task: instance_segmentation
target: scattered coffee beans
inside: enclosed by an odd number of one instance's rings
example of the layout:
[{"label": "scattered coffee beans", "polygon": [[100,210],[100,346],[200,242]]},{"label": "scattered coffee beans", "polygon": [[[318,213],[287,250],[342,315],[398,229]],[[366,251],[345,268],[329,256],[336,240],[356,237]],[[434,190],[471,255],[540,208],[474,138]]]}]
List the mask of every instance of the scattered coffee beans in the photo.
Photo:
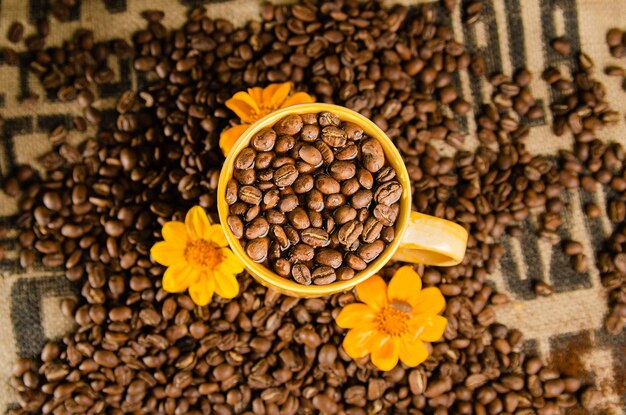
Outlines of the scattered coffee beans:
[{"label": "scattered coffee beans", "polygon": [[[495,322],[494,305],[508,302],[485,282],[504,254],[502,235],[524,236],[527,221],[538,209],[539,236],[557,245],[563,210],[561,190],[607,186],[616,191],[606,205],[612,221],[624,217],[623,149],[596,139],[593,132],[616,117],[604,100],[604,87],[588,75],[593,65],[586,55],[579,57],[581,71],[568,80],[554,70],[544,76],[561,94],[552,107],[557,132],[571,131],[576,137],[575,148],[554,160],[529,154],[523,146],[529,120],[542,118],[544,112],[529,90],[530,71],[489,76],[495,94],[481,111],[462,99],[453,77],[468,67],[475,76],[485,75],[485,59],[469,55],[439,18],[436,6],[384,8],[379,2],[303,2],[292,6],[263,4],[261,20],[236,29],[229,21],[209,18],[201,7],[191,11],[183,27],[171,31],[161,23],[163,12],[146,11],[147,27],[135,33],[132,47],[123,40],[99,44],[88,31],[81,31],[61,48],[46,48],[46,21],[25,41],[32,54],[31,68],[48,92],[81,105],[85,112],[70,127],[82,132],[89,120],[103,131],[77,148],[67,145],[62,128],[51,135],[55,149],[40,160],[47,173],[42,180],[24,165],[4,184],[8,192],[20,195],[20,264],[29,268],[39,259],[65,268],[67,277],[81,289],[79,299],[63,301],[62,312],[73,317],[79,329],[44,347],[37,361],[17,361],[12,384],[18,395],[19,413],[219,413],[462,413],[552,413],[575,405],[581,382],[561,376],[524,352],[522,334]],[[426,287],[437,285],[446,296],[448,325],[443,340],[432,345],[432,355],[416,370],[400,366],[387,373],[378,372],[366,359],[351,361],[340,346],[345,333],[332,322],[339,308],[356,300],[351,293],[307,300],[284,297],[241,276],[241,295],[228,303],[216,298],[209,307],[195,307],[186,294],[168,294],[161,289],[162,268],[153,264],[147,253],[164,221],[181,219],[187,207],[199,203],[215,217],[216,189],[222,157],[217,146],[219,134],[234,117],[223,103],[238,89],[288,81],[323,101],[344,105],[375,121],[396,144],[408,168],[414,205],[420,211],[459,222],[471,232],[465,262],[452,268],[417,267]],[[287,277],[321,283],[352,278],[383,243],[393,240],[393,205],[377,202],[374,188],[392,173],[370,158],[364,138],[351,141],[348,126],[332,124],[332,117],[317,118],[316,122],[285,120],[266,136],[257,136],[243,156],[227,196],[232,214],[227,223],[253,256]],[[603,284],[609,289],[612,311],[606,319],[607,330],[616,334],[624,327],[624,231],[617,230],[598,259]],[[101,86],[114,82],[106,63],[111,54],[127,60],[151,82],[139,91],[124,93],[118,101],[114,126],[92,107]],[[472,111],[477,117],[482,147],[450,156],[439,154],[438,139],[458,148],[464,143],[460,118]],[[480,19],[482,1],[463,2],[466,23]],[[580,397],[584,406],[592,409],[603,397],[589,387]],[[52,2],[52,14],[61,19],[69,17],[67,0]],[[84,71],[57,74],[71,62],[84,62]],[[7,48],[2,51],[8,65],[20,62],[16,52]],[[586,261],[576,247],[569,247],[574,267]],[[603,214],[601,205],[586,205],[590,218]],[[399,264],[392,264],[381,273],[388,278]],[[335,253],[358,242],[357,250]],[[445,0],[446,9],[457,7],[455,0]],[[317,166],[321,155],[324,172],[307,166]]]},{"label": "scattered coffee beans", "polygon": [[367,136],[359,125],[341,120],[336,113],[324,112],[318,114],[288,115],[271,127],[259,131],[251,140],[250,144],[235,157],[233,178],[227,184],[226,199],[230,207],[228,225],[252,260],[264,264],[281,276],[292,279],[301,284],[328,284],[340,279],[349,279],[378,257],[395,236],[394,226],[400,209],[399,201],[403,190],[394,170],[389,164],[381,144],[375,138]]}]

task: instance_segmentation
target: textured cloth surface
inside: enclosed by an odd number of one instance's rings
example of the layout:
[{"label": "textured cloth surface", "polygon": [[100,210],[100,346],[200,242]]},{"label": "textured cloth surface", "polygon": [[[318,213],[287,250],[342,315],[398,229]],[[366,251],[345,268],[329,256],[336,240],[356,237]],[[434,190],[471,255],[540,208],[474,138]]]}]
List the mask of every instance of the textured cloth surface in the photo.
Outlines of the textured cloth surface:
[{"label": "textured cloth surface", "polygon": [[[503,238],[506,254],[491,279],[498,291],[508,294],[512,302],[497,307],[497,321],[522,331],[529,347],[565,373],[596,384],[603,393],[606,413],[623,413],[626,406],[626,333],[611,337],[602,327],[608,311],[605,289],[601,286],[599,272],[591,260],[587,272],[580,274],[574,271],[559,246],[551,246],[536,238],[535,224],[531,218],[521,239]],[[508,74],[526,66],[535,76],[530,89],[545,108],[546,118],[532,126],[527,142],[531,153],[554,155],[559,149],[572,147],[572,138],[567,135],[556,137],[551,133],[550,88],[538,75],[547,67],[556,66],[566,69],[572,64],[549,48],[550,39],[563,34],[595,60],[597,79],[605,84],[609,103],[622,114],[626,108],[626,96],[619,79],[607,77],[601,70],[607,65],[621,63],[610,55],[605,40],[606,31],[612,27],[626,28],[626,2],[598,0],[485,0],[481,21],[471,26],[462,26],[460,9],[451,16],[456,39],[466,45],[469,51],[485,57],[488,71]],[[59,338],[73,326],[59,311],[60,300],[77,293],[60,271],[38,267],[26,273],[18,268],[17,233],[12,227],[18,210],[16,201],[0,191],[0,225],[7,231],[0,233],[0,243],[6,247],[6,257],[0,267],[0,414],[15,406],[15,396],[9,385],[12,364],[18,356],[36,357],[47,339]],[[0,61],[0,112],[6,123],[0,138],[0,185],[15,165],[28,162],[37,167],[37,157],[52,149],[46,134],[61,121],[79,113],[79,106],[48,99],[35,77],[24,67],[9,66]],[[188,7],[205,5],[211,18],[223,17],[240,24],[259,15],[259,2],[239,0],[213,1],[190,0],[86,0],[72,10],[71,21],[63,23],[51,18],[51,33],[47,45],[58,45],[80,27],[93,29],[96,40],[130,38],[133,32],[146,25],[139,12],[146,9],[166,10],[165,25],[176,28],[184,21]],[[587,258],[593,258],[598,247],[612,232],[612,223],[605,217],[590,219],[584,216],[582,207],[590,200],[605,208],[606,194],[579,190],[563,192],[563,197],[569,205],[561,231],[562,238],[581,241]],[[5,35],[12,21],[26,23],[26,35],[35,32],[34,22],[45,13],[43,0],[5,0],[0,3],[0,48],[8,45]],[[464,99],[478,103],[487,100],[492,91],[486,81],[474,82],[464,72],[460,77]],[[136,85],[137,80],[130,62],[112,63],[116,76],[115,93]],[[623,117],[618,124],[600,131],[599,138],[626,144]],[[537,298],[532,289],[532,281],[543,280],[555,286],[555,295]],[[474,113],[467,115],[467,148],[471,150],[478,142],[470,136],[475,129]],[[33,92],[41,97],[37,103],[21,105],[19,98]],[[86,133],[70,132],[72,142],[95,133],[91,126]],[[101,109],[113,107],[115,98],[99,100],[96,106]],[[17,52],[25,53],[21,43]]]}]

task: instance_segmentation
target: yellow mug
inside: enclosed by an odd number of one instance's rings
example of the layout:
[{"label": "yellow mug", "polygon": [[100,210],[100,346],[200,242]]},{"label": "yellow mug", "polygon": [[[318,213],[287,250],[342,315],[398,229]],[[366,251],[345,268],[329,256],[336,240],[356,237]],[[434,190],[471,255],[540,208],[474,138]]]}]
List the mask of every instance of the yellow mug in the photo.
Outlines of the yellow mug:
[{"label": "yellow mug", "polygon": [[[378,272],[390,259],[407,262],[439,266],[451,266],[460,263],[464,257],[468,235],[466,230],[461,226],[449,221],[416,212],[411,210],[411,186],[407,170],[401,156],[393,143],[380,128],[367,118],[344,107],[321,103],[314,103],[291,106],[271,113],[254,123],[241,135],[226,159],[219,178],[217,198],[219,218],[231,248],[254,278],[262,284],[284,294],[297,297],[319,297],[349,290]],[[375,138],[382,144],[387,160],[396,171],[397,177],[404,190],[401,197],[399,214],[395,226],[395,238],[375,260],[349,280],[335,282],[325,285],[302,285],[294,281],[280,276],[271,270],[249,258],[237,239],[226,224],[230,209],[226,201],[226,189],[228,181],[233,177],[234,162],[238,154],[249,145],[250,140],[259,130],[272,126],[281,119],[290,114],[304,114],[326,112],[336,113],[342,121],[351,122],[360,126],[368,136]]]}]

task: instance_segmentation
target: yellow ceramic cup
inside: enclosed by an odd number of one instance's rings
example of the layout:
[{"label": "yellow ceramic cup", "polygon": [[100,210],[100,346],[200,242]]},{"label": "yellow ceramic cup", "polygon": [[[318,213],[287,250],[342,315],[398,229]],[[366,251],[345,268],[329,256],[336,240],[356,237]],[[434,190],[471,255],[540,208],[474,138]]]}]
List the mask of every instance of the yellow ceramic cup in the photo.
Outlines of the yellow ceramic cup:
[{"label": "yellow ceramic cup", "polygon": [[[235,144],[226,160],[219,177],[218,192],[218,213],[231,249],[239,257],[250,274],[262,284],[287,295],[299,297],[318,297],[348,290],[375,274],[391,259],[408,262],[440,266],[451,266],[460,263],[464,256],[468,235],[466,230],[458,224],[411,210],[411,187],[406,167],[396,147],[380,128],[363,116],[344,107],[321,103],[312,103],[292,106],[273,112],[254,123],[244,132]],[[251,138],[261,129],[273,126],[277,121],[290,114],[320,113],[326,111],[333,112],[339,116],[341,120],[351,122],[361,126],[366,134],[377,139],[383,147],[387,160],[396,171],[397,177],[404,189],[400,202],[400,210],[395,226],[395,238],[375,260],[364,270],[356,274],[351,280],[335,282],[327,285],[302,285],[280,276],[264,266],[251,260],[226,224],[229,211],[225,195],[227,182],[233,177],[234,162],[238,154],[249,145]]]}]

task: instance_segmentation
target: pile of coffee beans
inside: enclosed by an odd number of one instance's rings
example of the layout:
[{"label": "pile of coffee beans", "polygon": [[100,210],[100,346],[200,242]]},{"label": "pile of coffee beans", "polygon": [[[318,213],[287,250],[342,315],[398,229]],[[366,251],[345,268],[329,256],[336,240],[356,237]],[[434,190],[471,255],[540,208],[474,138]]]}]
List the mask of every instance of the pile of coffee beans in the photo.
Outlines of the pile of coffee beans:
[{"label": "pile of coffee beans", "polygon": [[[61,311],[75,320],[78,328],[60,341],[47,343],[38,359],[17,361],[12,381],[20,407],[12,413],[151,413],[226,414],[367,413],[554,414],[580,404],[593,409],[602,398],[597,391],[544,365],[525,351],[522,333],[496,323],[495,307],[509,300],[486,282],[504,254],[503,234],[520,237],[537,210],[540,236],[556,245],[565,207],[560,192],[598,182],[619,189],[623,170],[614,170],[615,161],[624,161],[624,151],[583,133],[610,119],[601,84],[582,73],[572,81],[547,77],[566,97],[553,111],[578,136],[574,151],[555,160],[529,154],[523,143],[528,121],[542,114],[529,90],[530,72],[490,76],[496,91],[479,117],[483,146],[444,157],[438,149],[442,141],[455,147],[463,147],[462,119],[472,108],[455,84],[454,75],[469,68],[473,77],[485,75],[485,61],[480,57],[471,57],[440,18],[441,9],[431,4],[413,8],[347,0],[338,2],[306,1],[292,5],[263,4],[261,20],[237,28],[229,21],[208,18],[203,8],[193,9],[182,27],[171,31],[161,23],[162,11],[146,12],[147,27],[137,32],[125,56],[134,55],[133,67],[145,76],[146,86],[119,96],[113,125],[105,124],[103,117],[84,115],[102,130],[77,148],[65,143],[63,127],[52,134],[55,149],[43,158],[46,175],[42,179],[29,166],[21,166],[5,187],[13,194],[20,193],[20,263],[28,269],[40,258],[45,265],[65,267],[67,277],[81,288],[78,300],[65,300]],[[151,261],[148,248],[161,237],[162,223],[183,218],[187,208],[199,203],[216,219],[216,187],[223,158],[218,146],[219,132],[238,122],[224,104],[234,91],[286,80],[322,101],[344,105],[372,119],[395,142],[407,167],[415,209],[463,224],[469,231],[468,251],[462,265],[440,269],[418,266],[425,287],[438,286],[448,301],[444,314],[449,322],[442,340],[431,345],[431,356],[418,368],[399,367],[380,373],[367,359],[351,360],[340,345],[346,332],[333,323],[340,308],[356,300],[352,292],[308,300],[282,296],[253,282],[247,274],[240,275],[241,294],[231,302],[215,298],[208,307],[196,307],[187,294],[170,294],[161,289],[162,268]],[[46,49],[39,38],[29,41],[33,69],[54,94],[71,85],[81,106],[92,107],[88,92],[97,97],[113,79],[105,72],[92,82],[105,63],[99,56],[116,53],[116,44],[91,45],[82,32],[59,48]],[[623,313],[622,233],[616,233],[606,251],[603,283],[612,289],[611,333],[622,329]],[[259,203],[239,212],[243,237],[273,231],[259,220],[266,194],[243,192]],[[290,185],[295,193],[278,194],[277,211],[296,196],[298,207],[319,213],[295,194],[296,178]],[[283,157],[293,160],[275,169],[304,164],[294,137],[292,146]],[[464,2],[467,24],[480,19],[481,2]],[[609,212],[616,221],[624,215],[623,199],[615,196]],[[234,177],[245,181],[262,172],[251,169]],[[244,186],[258,186],[256,179],[250,183],[235,183],[238,200]],[[81,61],[96,65],[84,72],[74,72]],[[388,279],[400,264],[390,264],[382,273]],[[357,164],[354,176],[361,190],[369,190],[359,180]],[[456,1],[446,0],[445,7],[454,10]],[[305,214],[311,225],[320,216]],[[322,174],[338,182],[330,169]],[[276,171],[266,179],[275,186]],[[337,162],[343,150],[331,151]],[[267,261],[273,252],[267,240]],[[585,56],[583,72],[591,65]],[[587,206],[597,215],[599,206]]]},{"label": "pile of coffee beans", "polygon": [[566,79],[557,68],[548,68],[543,75],[544,80],[550,84],[559,97],[551,106],[554,119],[553,129],[556,135],[560,136],[568,131],[573,134],[577,142],[589,142],[595,139],[596,130],[606,125],[615,124],[621,117],[617,111],[613,110],[605,100],[606,90],[603,84],[593,78],[594,62],[585,52],[579,52],[577,60],[577,70],[573,75],[573,80]]},{"label": "pile of coffee beans", "polygon": [[400,209],[399,201],[403,190],[394,170],[387,161],[382,145],[376,138],[367,136],[360,126],[350,122],[344,122],[333,112],[322,112],[318,114],[289,115],[280,120],[274,126],[260,130],[235,158],[233,178],[227,183],[226,196],[230,214],[227,220],[230,229],[252,260],[264,264],[281,276],[305,285],[323,285],[339,280],[348,280],[378,257],[395,236],[394,226]]}]

